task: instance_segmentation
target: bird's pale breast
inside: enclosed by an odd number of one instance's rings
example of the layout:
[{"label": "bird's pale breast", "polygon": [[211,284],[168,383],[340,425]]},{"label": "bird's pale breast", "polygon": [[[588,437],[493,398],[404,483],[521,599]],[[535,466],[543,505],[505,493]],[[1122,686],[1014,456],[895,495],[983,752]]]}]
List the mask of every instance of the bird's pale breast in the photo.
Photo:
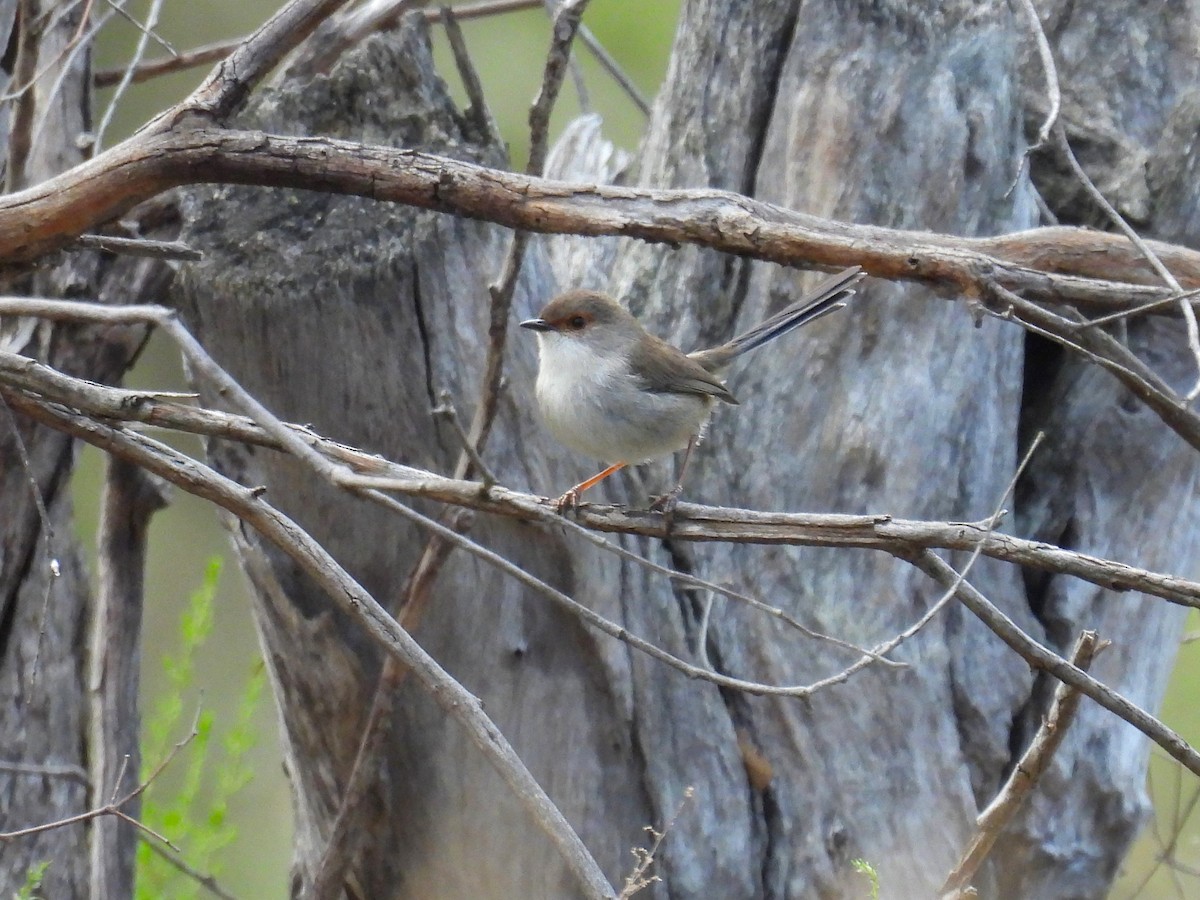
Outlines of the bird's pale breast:
[{"label": "bird's pale breast", "polygon": [[538,404],[547,428],[566,447],[607,463],[639,463],[683,449],[706,422],[713,402],[711,398],[688,394],[647,392],[629,373],[627,363],[618,357],[600,356],[581,343],[550,339],[542,341],[542,357],[536,388]]}]

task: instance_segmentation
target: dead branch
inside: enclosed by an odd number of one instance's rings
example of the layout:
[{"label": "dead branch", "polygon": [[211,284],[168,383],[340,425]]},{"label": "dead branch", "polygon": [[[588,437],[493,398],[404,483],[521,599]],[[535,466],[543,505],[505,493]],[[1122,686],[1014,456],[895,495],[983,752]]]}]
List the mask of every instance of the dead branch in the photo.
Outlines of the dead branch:
[{"label": "dead branch", "polygon": [[170,847],[177,850],[169,840],[125,813],[123,808],[138,799],[172,762],[181,750],[189,744],[198,734],[197,726],[199,715],[198,709],[189,733],[177,742],[146,778],[127,793],[118,798],[119,780],[112,785],[112,795],[107,803],[82,813],[57,820],[9,832],[0,832],[0,843],[6,843],[43,832],[89,821],[102,817],[111,816],[127,821],[141,832]]},{"label": "dead branch", "polygon": [[[1100,314],[1126,309],[1167,295],[1122,237],[1075,228],[1045,228],[986,238],[967,238],[842,223],[793,211],[727,191],[640,189],[553,181],[490,168],[414,150],[373,146],[323,138],[301,138],[181,124],[192,120],[178,110],[179,125],[165,127],[166,115],[138,135],[57,177],[0,199],[0,260],[8,264],[28,262],[63,247],[78,236],[171,188],[200,182],[299,188],[355,195],[431,209],[541,233],[626,236],[652,242],[695,245],[790,266],[842,267],[858,263],[871,275],[892,280],[911,280],[952,288],[968,296],[980,296],[991,283],[1042,302],[1081,304]],[[1200,287],[1200,253],[1186,248],[1150,242],[1185,287]]]},{"label": "dead branch", "polygon": [[[908,520],[884,514],[866,515],[765,512],[680,502],[669,537],[681,540],[855,548],[895,553],[926,549],[980,551],[984,556],[1051,573],[1070,575],[1113,591],[1139,591],[1182,605],[1200,609],[1200,583],[1036,541],[988,530],[987,522],[963,523]],[[26,357],[0,352],[0,384],[70,407],[97,418],[140,423],[282,450],[284,445],[249,418],[180,404],[151,392],[110,388],[70,377]],[[288,425],[294,436],[333,463],[348,465],[354,473],[339,476],[342,482],[424,498],[529,522],[562,528],[562,520],[547,497],[455,479],[387,460],[329,440],[300,425]],[[578,514],[578,523],[595,531],[665,537],[668,533],[660,513],[601,504],[584,504]],[[0,300],[0,311],[20,310],[22,315],[87,305],[64,301]],[[106,321],[146,321],[146,307],[94,307]]]},{"label": "dead branch", "polygon": [[[1003,830],[1016,814],[1047,768],[1065,736],[1078,708],[1081,695],[1077,689],[1061,682],[1055,692],[1050,708],[1029,745],[1014,767],[1004,785],[990,804],[978,817],[976,833],[941,889],[943,898],[965,897],[967,888]],[[1077,640],[1070,658],[1071,664],[1086,672],[1099,648],[1096,632],[1084,631]]]}]

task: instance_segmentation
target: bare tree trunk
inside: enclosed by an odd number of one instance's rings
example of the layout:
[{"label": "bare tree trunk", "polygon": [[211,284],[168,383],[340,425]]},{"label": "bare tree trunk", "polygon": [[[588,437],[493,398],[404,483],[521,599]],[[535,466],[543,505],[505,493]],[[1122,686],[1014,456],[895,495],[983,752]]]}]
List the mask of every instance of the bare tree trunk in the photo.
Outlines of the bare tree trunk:
[{"label": "bare tree trunk", "polygon": [[[487,286],[499,270],[506,235],[501,229],[409,209],[314,193],[224,189],[192,193],[188,241],[206,254],[181,280],[181,307],[190,326],[219,361],[274,412],[370,450],[442,471],[452,470],[462,442],[430,412],[447,390],[468,422],[481,377],[488,318]],[[522,588],[477,562],[456,558],[438,580],[434,604],[418,633],[425,647],[495,711],[524,760],[615,877],[651,818],[638,781],[638,766],[591,635],[577,622],[526,596]],[[419,689],[405,684],[388,699],[382,755],[371,764],[369,797],[352,815],[349,882],[361,896],[571,896],[574,889],[554,851],[487,763]],[[237,530],[236,538],[258,596],[258,620],[281,705],[297,814],[296,878],[311,881],[331,833],[381,672],[379,653],[329,607],[322,593],[252,535]],[[458,112],[433,68],[423,25],[411,31],[371,39],[327,76],[265,93],[253,117],[257,127],[302,133],[318,132],[496,162],[498,155]],[[385,605],[396,604],[427,537],[398,517],[312,480],[311,473],[258,450],[221,444],[210,448],[215,462],[244,483],[267,486],[267,496],[305,526]],[[488,455],[505,483],[548,486],[566,480],[538,426],[507,399]],[[478,521],[472,535],[520,564],[555,581],[571,578],[572,557],[557,537],[508,521]],[[531,348],[518,346],[511,378],[526,387],[531,381]],[[528,314],[547,290],[524,288],[517,305]],[[545,263],[537,257],[526,263],[533,277],[545,277]],[[588,782],[568,787],[580,772]]]},{"label": "bare tree trunk", "polygon": [[[135,786],[139,777],[137,691],[142,564],[146,520],[155,507],[143,508],[117,484],[110,485],[99,558],[105,569],[103,612],[97,613],[78,546],[69,487],[76,451],[73,441],[60,432],[36,426],[0,407],[0,672],[0,693],[6,713],[0,720],[0,831],[38,826],[100,806]],[[0,33],[13,56],[2,116],[7,192],[38,183],[87,159],[91,126],[90,48],[80,38],[85,5],[44,0],[0,1]],[[49,863],[36,894],[48,897],[131,897],[136,834],[131,826],[113,819],[100,819],[0,844],[0,896],[14,896],[38,864]],[[169,271],[161,263],[83,251],[44,261],[34,274],[14,268],[5,273],[4,292],[94,299],[109,303],[130,303],[160,297]],[[145,328],[60,325],[17,318],[0,325],[0,348],[37,357],[61,371],[107,384],[120,378],[145,337]]]},{"label": "bare tree trunk", "polygon": [[[888,898],[935,895],[1043,709],[1045,690],[1021,660],[960,607],[949,606],[895,654],[908,668],[872,667],[806,701],[744,696],[699,683],[591,632],[475,560],[450,556],[416,635],[478,697],[618,885],[647,826],[675,818],[647,893],[665,898],[849,896],[866,892],[851,860],[870,861]],[[1051,435],[1023,484],[1012,529],[1172,570],[1184,569],[1195,538],[1194,456],[1098,372],[1031,347],[1019,331],[915,288],[872,283],[847,311],[746,361],[730,380],[742,406],[719,413],[688,486],[689,497],[746,507],[982,520],[999,504],[1033,430]],[[730,188],[804,212],[893,226],[987,235],[1029,227],[1038,220],[1032,184],[1021,173],[1024,138],[1021,52],[1029,27],[1006,3],[692,2],[686,3],[672,61],[637,168],[643,184]],[[487,336],[487,286],[501,265],[504,232],[462,220],[324,195],[223,188],[190,193],[191,241],[207,255],[181,279],[180,306],[202,342],[275,414],[392,458],[447,472],[459,453],[458,438],[430,412],[447,389],[465,421],[475,404]],[[405,683],[375,701],[385,726],[366,774],[371,787],[325,865],[342,865],[351,897],[571,897],[563,865],[490,768],[422,692]],[[243,530],[234,531],[257,593],[257,615],[283,715],[297,810],[296,890],[318,878],[382,674],[380,656],[289,563]],[[657,645],[735,675],[778,684],[809,683],[854,662],[854,653],[798,638],[772,618],[679,587],[555,531],[480,518],[472,536]],[[1103,893],[1142,815],[1145,740],[1086,702],[1045,793],[978,883],[985,896],[1092,897]],[[714,343],[797,297],[808,275],[700,250],[555,238],[532,249],[515,309],[523,317],[573,277],[608,286],[662,334],[687,347]],[[777,604],[810,627],[868,647],[910,626],[942,592],[902,560],[851,552],[627,540],[630,549]],[[490,160],[498,153],[452,106],[417,26],[370,42],[325,75],[266,94],[252,116],[260,128],[331,134]],[[1031,634],[1064,651],[1084,626],[1115,642],[1096,672],[1145,706],[1158,703],[1182,615],[1158,602],[1021,577],[1016,570],[980,560],[970,580]],[[293,514],[381,601],[397,603],[428,537],[403,520],[332,490],[290,461],[241,446],[214,444],[218,466]],[[486,457],[502,482],[555,494],[592,466],[552,446],[531,415],[533,348],[513,337],[507,391]],[[1164,236],[1188,236],[1192,210],[1164,141],[1156,223]],[[614,481],[607,496],[638,504],[670,480],[661,464]],[[601,176],[583,124],[556,164],[576,177]],[[1187,135],[1186,106],[1151,78],[1141,89],[1160,97],[1158,119]],[[1128,25],[1065,21],[1055,35],[1092,46]],[[1139,337],[1156,362],[1184,373],[1179,351]],[[1112,110],[1140,108],[1115,78],[1096,82],[1121,97]],[[1167,21],[1139,7],[1120,20],[1154,28]]]},{"label": "bare tree trunk", "polygon": [[[977,809],[990,798],[1009,758],[1009,727],[1031,684],[1028,668],[963,610],[952,605],[896,653],[910,670],[869,669],[805,702],[731,695],[695,686],[635,659],[635,683],[643,685],[635,716],[658,820],[670,811],[685,783],[699,788],[695,811],[682,817],[665,857],[669,897],[852,896],[865,890],[850,861],[862,857],[878,870],[886,896],[933,896],[971,833]],[[1015,76],[1018,36],[1006,4],[778,4],[769,18],[758,7],[741,22],[715,4],[687,5],[667,93],[660,101],[643,166],[647,181],[727,186],[800,211],[852,221],[971,234],[1001,233],[1033,225],[1034,210],[1027,184],[1007,196],[1023,150]],[[1022,334],[989,319],[977,329],[967,309],[906,286],[870,284],[846,311],[749,360],[730,380],[743,405],[718,417],[691,493],[710,502],[758,508],[875,513],[957,520],[984,519],[999,502],[1016,465]],[[665,548],[674,564],[782,606],[809,627],[870,647],[912,624],[942,592],[900,560],[835,551],[670,545]],[[705,344],[746,326],[794,298],[812,280],[799,273],[699,252],[669,254],[639,248],[618,266],[617,292],[632,298],[685,346]],[[854,661],[841,649],[795,639],[775,621],[717,600],[706,634],[708,657],[720,670],[777,684],[805,684],[832,674]],[[629,605],[629,626],[681,649],[696,643],[704,598],[631,573],[639,603]],[[1016,571],[977,563],[971,580],[1023,626],[1041,634],[1025,605]]]},{"label": "bare tree trunk", "polygon": [[[73,532],[71,502],[68,488],[74,450],[66,436],[16,419],[6,407],[0,409],[0,564],[0,694],[6,714],[0,717],[0,794],[0,830],[12,830],[49,821],[84,809],[89,798],[84,752],[85,698],[80,655],[88,590]],[[78,24],[78,13],[68,13],[47,29],[36,24],[40,16],[51,17],[56,2],[0,4],[0,25],[5,45],[19,47],[16,64],[2,84],[5,94],[28,85],[43,67],[51,72],[4,109],[5,171],[8,190],[27,185],[80,161],[73,141],[84,129],[86,112],[78,97],[86,64],[78,62],[64,80],[63,93],[52,96],[47,89],[62,67],[54,64]],[[50,832],[20,843],[0,844],[0,895],[12,897],[38,864],[49,863],[41,890],[51,896],[85,896],[87,880],[86,829]],[[78,372],[82,361],[71,341],[56,341],[58,329],[27,321],[5,321],[0,340],[5,349],[52,348],[53,363]],[[44,290],[66,271],[62,269],[23,282],[25,289]],[[30,138],[35,122],[42,134],[36,146]]]}]

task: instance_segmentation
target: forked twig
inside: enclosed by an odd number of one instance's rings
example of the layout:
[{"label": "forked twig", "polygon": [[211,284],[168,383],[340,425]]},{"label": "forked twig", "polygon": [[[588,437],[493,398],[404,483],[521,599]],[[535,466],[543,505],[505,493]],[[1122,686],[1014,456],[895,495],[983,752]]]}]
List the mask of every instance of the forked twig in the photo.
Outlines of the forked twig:
[{"label": "forked twig", "polygon": [[[1030,743],[1013,768],[1007,780],[990,804],[978,815],[976,832],[941,888],[940,895],[945,900],[962,897],[1000,835],[1022,806],[1048,767],[1055,753],[1061,745],[1073,720],[1082,696],[1078,689],[1061,681],[1055,692],[1050,708]],[[1101,646],[1095,632],[1085,630],[1077,640],[1070,656],[1070,663],[1086,673]]]},{"label": "forked twig", "polygon": [[114,786],[114,794],[108,803],[85,812],[50,822],[13,831],[0,833],[0,843],[9,842],[32,835],[87,821],[103,816],[115,816],[127,822],[145,834],[178,852],[178,848],[167,838],[123,812],[122,807],[139,797],[166,769],[182,749],[188,745],[198,734],[199,709],[198,708],[189,733],[175,744],[164,759],[160,761],[148,777],[126,794],[118,798],[114,796],[120,778]]}]

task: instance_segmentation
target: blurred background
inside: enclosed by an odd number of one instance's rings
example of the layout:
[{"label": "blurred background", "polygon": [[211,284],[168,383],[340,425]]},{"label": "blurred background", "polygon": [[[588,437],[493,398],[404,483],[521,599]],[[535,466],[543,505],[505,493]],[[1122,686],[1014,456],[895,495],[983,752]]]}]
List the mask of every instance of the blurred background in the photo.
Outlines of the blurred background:
[{"label": "blurred background", "polygon": [[[245,584],[214,507],[176,490],[171,506],[154,518],[150,538],[142,668],[143,716],[146,729],[167,729],[167,746],[184,736],[199,709],[207,732],[187,747],[152,789],[149,803],[159,810],[168,835],[180,845],[185,859],[217,877],[222,887],[240,898],[286,898],[292,829],[290,800],[281,762],[277,713],[267,687],[253,707],[249,695],[262,678],[262,664]],[[1149,778],[1156,812],[1126,863],[1113,898],[1200,896],[1200,834],[1192,814],[1200,794],[1196,781],[1156,749]],[[493,113],[509,145],[514,167],[523,166],[527,151],[526,116],[538,87],[549,36],[549,18],[540,9],[461,23]],[[664,77],[681,0],[592,0],[584,21],[645,96],[652,99]],[[248,34],[278,8],[280,0],[166,0],[155,32],[178,51]],[[103,139],[109,147],[193,88],[209,69],[205,66],[132,86],[121,94]],[[578,52],[592,109],[604,117],[607,136],[626,150],[635,151],[645,120],[632,102],[586,51]],[[1196,714],[1200,643],[1184,642],[1161,717],[1195,746],[1200,741],[1200,718]],[[73,487],[84,546],[93,549],[104,464],[100,451],[84,449]],[[157,336],[129,379],[129,387],[185,390],[176,352]],[[96,69],[122,66],[135,50],[142,32],[127,18],[113,14],[97,39]],[[142,896],[205,896],[194,882],[177,875],[177,880],[142,884]],[[465,99],[439,25],[432,28],[441,71],[461,101]],[[554,116],[558,128],[581,109],[569,78]],[[200,817],[225,836],[214,845],[210,835],[192,835],[179,817]],[[134,0],[124,5],[131,18],[144,23],[150,0]],[[115,93],[110,87],[97,93],[95,120],[99,124]],[[199,441],[171,438],[185,452],[199,454]],[[168,50],[150,40],[144,57],[161,58]],[[203,619],[196,609],[211,611],[211,628],[205,641]],[[193,803],[189,812],[178,810],[180,798]],[[212,587],[210,603],[194,599]],[[212,560],[221,560],[218,576],[209,571]],[[1200,632],[1200,619],[1193,615],[1192,628]]]}]

